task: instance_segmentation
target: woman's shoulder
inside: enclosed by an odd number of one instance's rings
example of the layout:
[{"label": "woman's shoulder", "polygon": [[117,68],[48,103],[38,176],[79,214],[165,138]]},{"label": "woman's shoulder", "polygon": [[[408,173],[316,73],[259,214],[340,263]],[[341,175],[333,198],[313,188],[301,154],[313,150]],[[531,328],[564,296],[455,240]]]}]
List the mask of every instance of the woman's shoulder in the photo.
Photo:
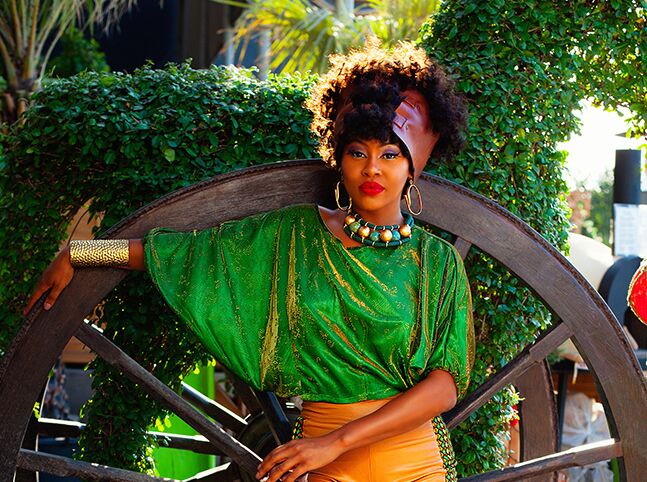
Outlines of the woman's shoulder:
[{"label": "woman's shoulder", "polygon": [[415,224],[414,231],[420,240],[420,244],[421,248],[433,253],[443,255],[451,260],[458,265],[462,264],[462,258],[453,244],[437,235],[422,227]]},{"label": "woman's shoulder", "polygon": [[311,203],[304,203],[298,204],[290,205],[277,209],[273,212],[280,213],[284,216],[292,216],[296,217],[309,216],[316,214],[317,206]]},{"label": "woman's shoulder", "polygon": [[248,224],[262,223],[260,224],[293,220],[303,218],[308,218],[316,214],[316,205],[312,204],[295,204],[249,215],[241,219],[235,219],[228,221],[222,224],[234,224],[242,222]]}]

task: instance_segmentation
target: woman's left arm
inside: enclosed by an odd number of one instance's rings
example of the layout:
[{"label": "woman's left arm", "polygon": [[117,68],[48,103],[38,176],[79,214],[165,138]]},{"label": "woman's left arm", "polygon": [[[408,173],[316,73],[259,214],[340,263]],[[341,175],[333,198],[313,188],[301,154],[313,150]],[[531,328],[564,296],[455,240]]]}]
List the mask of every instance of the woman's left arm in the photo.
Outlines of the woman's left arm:
[{"label": "woman's left arm", "polygon": [[348,423],[328,434],[320,437],[296,440],[291,441],[274,449],[259,466],[257,478],[268,476],[267,482],[292,482],[309,471],[329,464],[346,451],[410,431],[437,416],[453,408],[457,399],[457,389],[452,375],[443,370],[432,370],[426,378],[413,387],[392,400],[373,413]]}]

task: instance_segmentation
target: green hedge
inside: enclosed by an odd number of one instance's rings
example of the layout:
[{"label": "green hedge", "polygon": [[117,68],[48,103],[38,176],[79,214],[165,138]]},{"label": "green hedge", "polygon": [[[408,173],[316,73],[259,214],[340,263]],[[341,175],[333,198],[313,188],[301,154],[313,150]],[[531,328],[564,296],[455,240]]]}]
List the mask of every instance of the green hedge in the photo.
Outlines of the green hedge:
[{"label": "green hedge", "polygon": [[[306,76],[272,77],[265,82],[256,81],[251,72],[216,68],[198,72],[185,65],[161,70],[142,69],[131,75],[85,73],[69,79],[54,81],[33,98],[33,105],[5,142],[0,192],[0,241],[7,247],[0,256],[0,321],[0,348],[6,348],[21,321],[18,314],[35,280],[55,253],[73,214],[90,199],[90,214],[104,213],[102,228],[106,228],[143,205],[171,191],[221,173],[256,164],[315,156],[315,143],[309,132],[310,115],[302,106],[314,78]],[[103,319],[108,322],[107,335],[145,366],[155,366],[154,375],[173,386],[198,362],[207,361],[204,351],[176,320],[145,276],[135,272],[111,294],[105,305]],[[96,462],[142,470],[151,470],[150,444],[144,433],[161,413],[160,408],[100,360],[94,363],[96,396],[84,409],[89,421],[81,439],[82,457]],[[118,439],[105,437],[106,432],[123,434]]]},{"label": "green hedge", "polygon": [[[59,78],[70,77],[84,71],[103,72],[109,72],[110,70],[105,54],[101,51],[98,41],[93,38],[89,38],[85,36],[84,32],[75,27],[71,27],[64,33],[59,42],[61,52],[49,61],[47,67],[48,75],[55,78]],[[45,84],[49,79],[44,79]]]},{"label": "green hedge", "polygon": [[[581,100],[588,98],[609,108],[630,107],[636,131],[644,130],[647,111],[647,81],[644,75],[644,60],[647,56],[647,36],[645,32],[645,10],[635,1],[615,1],[594,3],[587,1],[556,2],[551,0],[487,0],[445,1],[436,17],[422,28],[419,43],[455,75],[458,88],[467,97],[470,107],[470,126],[466,150],[451,164],[437,170],[439,174],[469,187],[495,200],[526,221],[555,246],[565,250],[569,225],[565,198],[566,186],[562,178],[565,154],[557,150],[557,143],[568,139],[579,127],[575,113]],[[475,297],[474,310],[478,340],[472,389],[499,369],[533,339],[538,329],[550,322],[549,312],[504,269],[479,253],[472,253],[466,264]],[[515,400],[515,394],[508,388],[473,415],[452,434],[458,453],[459,476],[478,473],[500,466],[507,458],[503,443]]]}]

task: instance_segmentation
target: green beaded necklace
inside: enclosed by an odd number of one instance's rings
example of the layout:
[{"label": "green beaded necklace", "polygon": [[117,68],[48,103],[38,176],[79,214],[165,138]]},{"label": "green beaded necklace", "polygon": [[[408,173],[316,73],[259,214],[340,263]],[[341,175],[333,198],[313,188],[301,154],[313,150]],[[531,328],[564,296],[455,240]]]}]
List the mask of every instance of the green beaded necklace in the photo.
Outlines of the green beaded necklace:
[{"label": "green beaded necklace", "polygon": [[365,245],[377,247],[396,247],[410,241],[411,237],[412,227],[414,223],[413,218],[410,214],[403,213],[405,220],[404,224],[400,225],[375,225],[364,220],[355,212],[349,211],[349,214],[345,217],[343,229],[346,234],[352,239]]}]

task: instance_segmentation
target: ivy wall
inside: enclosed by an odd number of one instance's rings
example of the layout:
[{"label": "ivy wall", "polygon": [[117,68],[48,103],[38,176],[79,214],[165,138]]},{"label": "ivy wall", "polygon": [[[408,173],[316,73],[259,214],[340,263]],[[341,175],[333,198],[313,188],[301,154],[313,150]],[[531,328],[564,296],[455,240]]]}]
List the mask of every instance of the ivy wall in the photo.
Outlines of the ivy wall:
[{"label": "ivy wall", "polygon": [[[647,81],[644,76],[647,45],[644,8],[636,1],[591,2],[587,1],[555,2],[551,0],[489,1],[464,0],[445,2],[436,16],[422,28],[419,43],[453,73],[470,106],[470,123],[467,148],[453,163],[438,169],[438,173],[493,199],[527,222],[556,247],[565,250],[569,226],[563,177],[565,153],[557,151],[557,143],[568,139],[579,127],[575,112],[585,97],[610,109],[629,108],[635,133],[644,133],[647,110]],[[466,262],[475,300],[474,309],[478,342],[472,389],[479,385],[534,339],[538,329],[551,322],[547,310],[504,269],[475,251]],[[458,451],[459,476],[477,473],[499,467],[507,457],[504,443],[515,395],[511,389],[506,389],[454,431],[453,439]]]},{"label": "ivy wall", "polygon": [[[221,173],[252,165],[315,156],[315,142],[309,132],[310,115],[302,106],[313,79],[307,76],[273,77],[264,82],[257,81],[251,72],[216,68],[197,72],[186,66],[171,66],[164,70],[143,69],[130,75],[86,73],[66,80],[53,81],[35,97],[23,120],[3,142],[0,184],[0,242],[9,247],[0,254],[0,349],[6,348],[20,324],[19,314],[36,279],[56,252],[73,214],[90,199],[90,215],[102,214],[102,228],[107,228],[138,208],[167,193]],[[133,273],[108,297],[102,320],[107,322],[106,335],[139,361],[163,381],[177,388],[180,378],[194,368],[194,363],[208,361],[204,350],[166,306],[144,273]],[[80,442],[83,459],[139,470],[152,470],[151,442],[144,433],[162,414],[160,407],[102,361],[93,362],[95,397],[83,409],[89,420]],[[106,437],[106,433],[120,433],[120,437]]]}]

